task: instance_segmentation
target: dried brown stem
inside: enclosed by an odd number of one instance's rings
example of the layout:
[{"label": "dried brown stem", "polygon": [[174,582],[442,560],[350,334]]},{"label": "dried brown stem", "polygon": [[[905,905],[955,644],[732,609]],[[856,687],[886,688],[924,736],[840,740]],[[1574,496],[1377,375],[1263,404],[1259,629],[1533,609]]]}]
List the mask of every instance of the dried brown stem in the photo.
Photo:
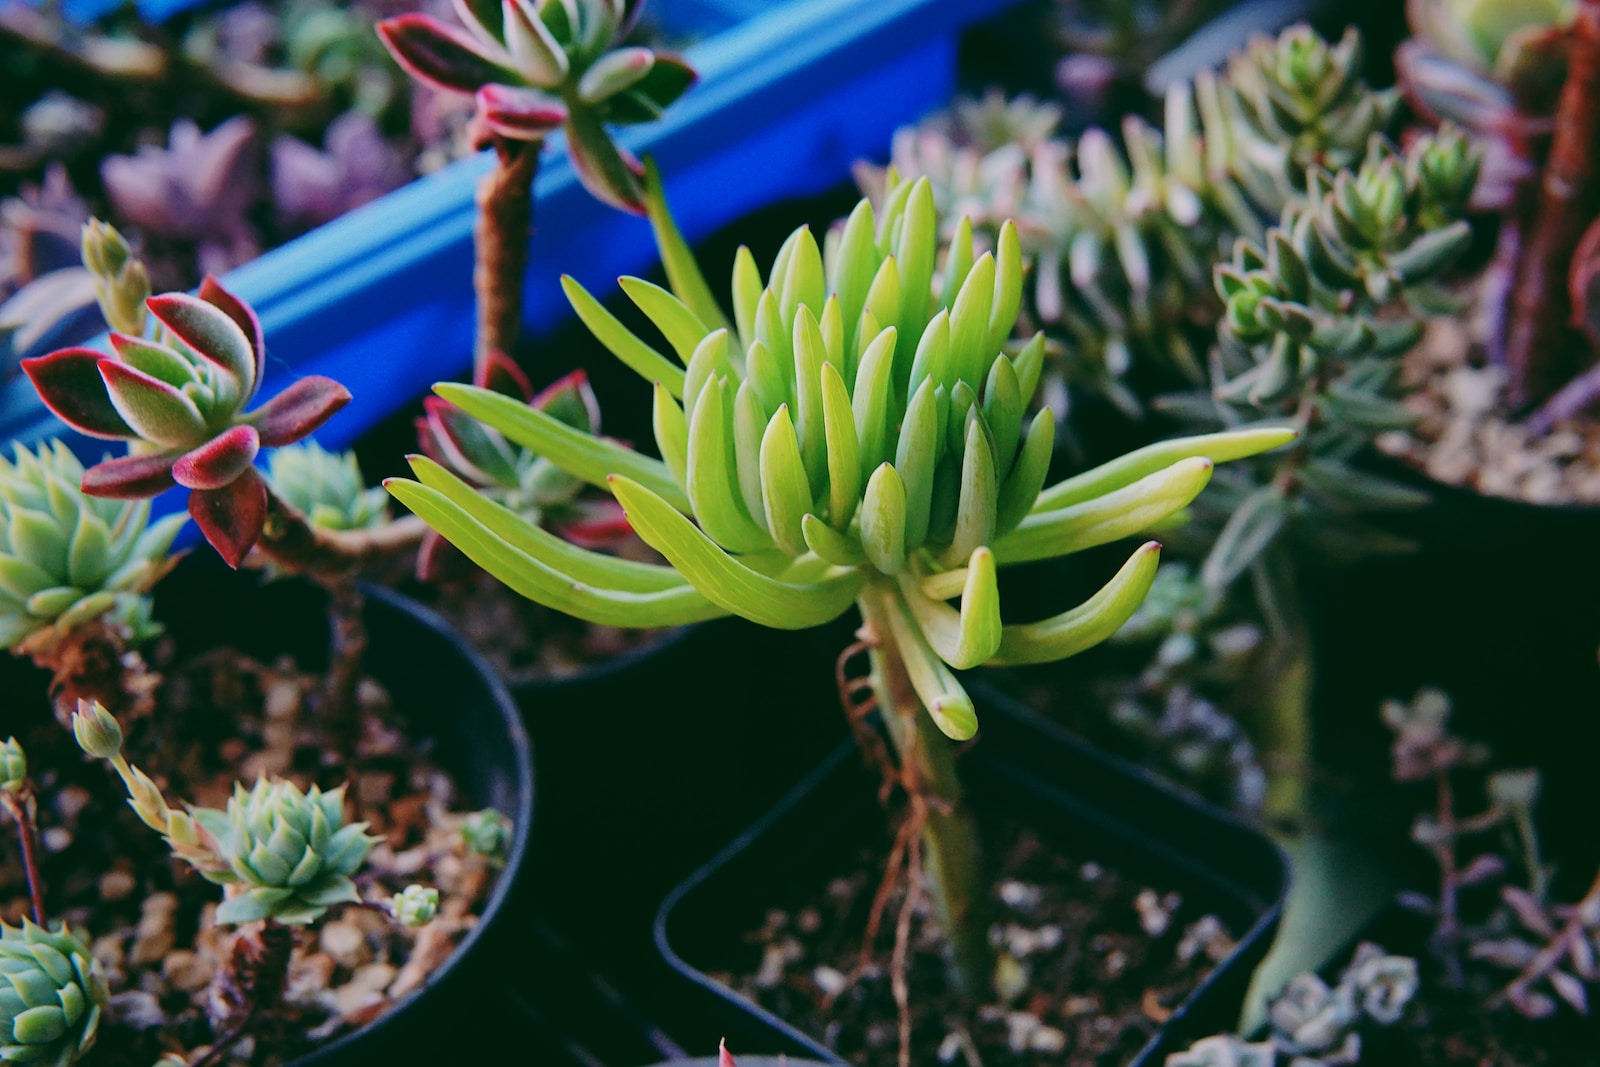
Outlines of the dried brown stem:
[{"label": "dried brown stem", "polygon": [[0,791],[0,803],[3,803],[17,827],[25,876],[28,887],[33,922],[41,927],[45,926],[45,913],[43,901],[43,884],[37,860],[38,850],[37,832],[30,808],[30,797],[9,791]]},{"label": "dried brown stem", "polygon": [[474,281],[478,316],[474,366],[482,367],[492,351],[512,355],[522,320],[523,291],[534,212],[533,186],[539,167],[542,143],[494,139],[498,165],[478,183],[475,230],[475,261]]},{"label": "dried brown stem", "polygon": [[1581,368],[1587,354],[1570,322],[1571,305],[1567,278],[1576,244],[1600,208],[1600,40],[1600,0],[1580,0],[1573,24],[1568,73],[1559,100],[1551,149],[1542,180],[1535,217],[1522,253],[1511,295],[1506,343],[1506,363],[1511,376],[1510,401],[1518,408],[1545,399]]},{"label": "dried brown stem", "polygon": [[99,702],[122,721],[140,718],[153,710],[153,694],[161,680],[160,675],[151,671],[140,653],[129,647],[130,635],[125,626],[103,616],[62,633],[42,630],[16,649],[52,675],[49,691],[55,716],[63,726],[69,726],[80,699]]}]

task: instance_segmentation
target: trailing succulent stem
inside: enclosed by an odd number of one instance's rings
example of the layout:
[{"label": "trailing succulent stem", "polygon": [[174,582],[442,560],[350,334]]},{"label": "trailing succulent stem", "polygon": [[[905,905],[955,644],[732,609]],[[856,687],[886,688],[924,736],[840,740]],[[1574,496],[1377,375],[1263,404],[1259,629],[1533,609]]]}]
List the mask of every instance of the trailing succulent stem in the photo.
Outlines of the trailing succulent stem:
[{"label": "trailing succulent stem", "polygon": [[522,297],[534,216],[533,186],[538,170],[543,142],[514,141],[496,137],[494,145],[498,165],[480,180],[477,191],[477,213],[474,228],[475,252],[474,281],[478,319],[474,364],[479,367],[494,353],[513,353],[522,321]]},{"label": "trailing succulent stem", "polygon": [[26,754],[14,737],[0,743],[0,803],[16,827],[24,873],[28,889],[32,921],[43,928],[45,922],[42,879],[38,863],[39,849],[32,784],[28,776]]}]

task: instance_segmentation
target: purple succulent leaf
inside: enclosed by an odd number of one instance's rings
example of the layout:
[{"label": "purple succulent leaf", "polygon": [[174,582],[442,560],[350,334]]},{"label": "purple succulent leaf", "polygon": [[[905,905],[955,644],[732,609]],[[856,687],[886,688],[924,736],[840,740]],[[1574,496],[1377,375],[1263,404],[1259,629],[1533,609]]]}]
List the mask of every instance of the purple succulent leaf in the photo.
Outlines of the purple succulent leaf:
[{"label": "purple succulent leaf", "polygon": [[238,244],[247,241],[248,225],[243,221],[248,208],[257,196],[256,130],[253,120],[241,115],[228,120],[205,136],[192,121],[181,120],[172,126],[166,149],[143,146],[135,156],[109,156],[101,163],[102,182],[118,214],[142,229],[170,238]]},{"label": "purple succulent leaf", "polygon": [[251,306],[225,289],[215,277],[208,274],[202,281],[199,291],[200,299],[221,311],[238,326],[250,345],[253,357],[252,386],[241,400],[241,407],[251,399],[259,387],[265,372],[265,336],[259,318]]},{"label": "purple succulent leaf", "polygon": [[571,113],[567,126],[569,157],[582,184],[598,199],[617,208],[642,215],[644,210],[640,181],[644,171],[638,160],[615,143],[598,118],[588,109],[580,109]]},{"label": "purple succulent leaf", "polygon": [[306,229],[331,220],[341,214],[340,189],[342,176],[337,162],[329,155],[288,135],[280,135],[273,140],[270,150],[272,192],[277,215],[290,228]]},{"label": "purple succulent leaf", "polygon": [[350,401],[352,395],[342,384],[323,376],[308,376],[297,381],[250,414],[246,420],[259,430],[262,446],[277,447],[298,441],[313,432]]},{"label": "purple succulent leaf", "polygon": [[497,82],[514,83],[519,80],[508,64],[509,57],[493,54],[483,42],[428,15],[413,13],[384,20],[376,25],[379,36],[399,64],[416,78],[440,90],[471,94],[486,84]]},{"label": "purple succulent leaf", "polygon": [[195,490],[216,490],[228,485],[251,467],[261,447],[261,439],[255,427],[247,424],[233,427],[180,457],[172,466],[173,477],[179,485]]},{"label": "purple succulent leaf", "polygon": [[192,491],[189,496],[188,509],[207,540],[230,566],[236,569],[260,537],[266,516],[267,503],[265,483],[253,468],[248,468],[244,473],[221,488]]},{"label": "purple succulent leaf", "polygon": [[135,454],[104,460],[84,472],[81,489],[90,496],[110,498],[133,499],[152,497],[176,485],[171,468],[180,451],[172,450],[167,452],[148,454]]},{"label": "purple succulent leaf", "polygon": [[[145,302],[149,311],[173,335],[194,352],[226,373],[233,380],[237,405],[241,406],[254,393],[257,382],[257,348],[240,324],[223,308],[205,299],[182,293],[167,293],[151,297]],[[212,281],[211,293],[221,289]],[[238,302],[227,297],[237,308]]]},{"label": "purple succulent leaf", "polygon": [[600,427],[600,411],[598,402],[586,373],[581,368],[564,376],[540,391],[530,402],[530,406],[547,414],[569,426],[588,434],[598,434]]},{"label": "purple succulent leaf", "polygon": [[1520,923],[1531,932],[1543,937],[1550,938],[1555,936],[1555,927],[1539,901],[1534,895],[1525,890],[1515,886],[1506,886],[1501,888],[1501,899],[1512,911]]},{"label": "purple succulent leaf", "polygon": [[1587,994],[1584,983],[1577,977],[1564,970],[1556,969],[1551,971],[1548,977],[1551,986],[1559,997],[1581,1015],[1587,1015],[1589,1011]]},{"label": "purple succulent leaf", "polygon": [[553,98],[537,91],[495,83],[482,86],[476,93],[479,120],[494,133],[509,140],[542,141],[568,119],[568,110]]},{"label": "purple succulent leaf", "polygon": [[[93,274],[81,267],[67,267],[38,276],[0,303],[0,337],[10,331],[10,346],[14,352],[26,352],[36,347],[45,338],[96,307],[96,297]],[[84,340],[98,331],[91,329],[77,334],[76,340]]]},{"label": "purple succulent leaf", "polygon": [[404,156],[385,140],[375,121],[366,113],[351,111],[340,116],[328,127],[322,151],[284,134],[274,140],[271,147],[272,194],[276,211],[283,224],[294,229],[308,229],[344,214],[405,183],[410,173]]},{"label": "purple succulent leaf", "polygon": [[142,440],[169,448],[187,446],[204,437],[206,430],[205,419],[192,399],[177,387],[113,359],[101,358],[99,370],[105,389],[117,411]]},{"label": "purple succulent leaf", "polygon": [[89,436],[105,439],[130,439],[138,436],[118,412],[111,401],[98,366],[105,357],[102,352],[80,347],[60,350],[41,357],[23,360],[21,365],[45,406],[70,427]]}]

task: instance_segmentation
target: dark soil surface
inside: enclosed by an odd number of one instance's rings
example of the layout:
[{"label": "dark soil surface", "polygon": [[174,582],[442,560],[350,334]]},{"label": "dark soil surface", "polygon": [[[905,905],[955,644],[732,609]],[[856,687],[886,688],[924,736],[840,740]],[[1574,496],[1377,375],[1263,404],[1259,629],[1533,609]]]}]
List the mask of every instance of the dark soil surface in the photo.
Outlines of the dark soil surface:
[{"label": "dark soil surface", "polygon": [[[154,777],[170,801],[223,808],[234,782],[275,775],[328,788],[348,782],[347,818],[367,821],[381,838],[356,880],[365,901],[382,902],[409,883],[432,885],[442,892],[438,919],[413,933],[373,910],[336,907],[311,928],[297,928],[287,993],[274,1018],[237,1044],[223,1063],[267,1067],[290,1060],[383,1013],[445,962],[486,905],[497,874],[484,858],[467,852],[461,840],[456,783],[431,760],[426,746],[406,736],[383,689],[364,679],[357,695],[366,729],[351,758],[342,757],[318,710],[321,681],[286,662],[260,664],[230,650],[218,650],[168,669],[152,715],[125,724],[127,757]],[[217,1035],[207,1003],[230,946],[231,931],[211,924],[222,891],[170,857],[160,839],[136,818],[110,768],[85,758],[41,704],[37,712],[7,713],[4,731],[25,740],[37,791],[48,919],[66,922],[90,942],[114,995],[91,1060],[102,1067],[147,1067],[166,1051],[193,1054]],[[17,923],[26,911],[26,890],[11,825],[3,825],[0,849],[0,917]]]},{"label": "dark soil surface", "polygon": [[[997,956],[995,988],[973,1014],[966,1013],[946,980],[939,932],[924,894],[913,904],[907,964],[912,1064],[980,1063],[985,1067],[1055,1064],[1079,1067],[1128,1062],[1174,1009],[1233,947],[1233,939],[1217,918],[1185,904],[1180,895],[1152,887],[1085,858],[1059,855],[1030,831],[1008,820],[983,826],[989,847],[989,938]],[[759,963],[751,972],[716,976],[859,1065],[894,1064],[900,1045],[891,975],[895,924],[904,896],[901,886],[892,894],[870,953],[863,955],[863,931],[885,867],[887,849],[865,850],[850,867],[770,911],[764,926],[747,934]]]}]

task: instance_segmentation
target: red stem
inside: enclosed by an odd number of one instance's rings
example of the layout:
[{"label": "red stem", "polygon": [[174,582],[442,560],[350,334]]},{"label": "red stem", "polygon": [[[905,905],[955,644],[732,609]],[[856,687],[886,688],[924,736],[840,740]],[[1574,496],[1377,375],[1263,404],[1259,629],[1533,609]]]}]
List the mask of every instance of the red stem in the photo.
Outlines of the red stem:
[{"label": "red stem", "polygon": [[1573,25],[1568,74],[1559,99],[1552,145],[1540,188],[1536,216],[1518,267],[1511,297],[1505,359],[1511,374],[1511,403],[1517,408],[1545,399],[1581,368],[1588,353],[1570,324],[1571,309],[1567,281],[1574,250],[1585,229],[1600,209],[1600,167],[1595,144],[1600,133],[1600,0],[1580,0]]},{"label": "red stem", "polygon": [[17,826],[25,874],[28,885],[33,922],[42,927],[46,924],[42,892],[42,880],[37,861],[37,842],[36,831],[25,801],[12,792],[0,792],[0,796]]},{"label": "red stem", "polygon": [[477,192],[477,212],[474,235],[476,259],[474,277],[478,317],[474,367],[481,369],[492,351],[511,356],[522,323],[523,291],[534,212],[533,184],[538,172],[543,142],[511,141],[498,137],[494,139],[498,165],[480,181]]}]

